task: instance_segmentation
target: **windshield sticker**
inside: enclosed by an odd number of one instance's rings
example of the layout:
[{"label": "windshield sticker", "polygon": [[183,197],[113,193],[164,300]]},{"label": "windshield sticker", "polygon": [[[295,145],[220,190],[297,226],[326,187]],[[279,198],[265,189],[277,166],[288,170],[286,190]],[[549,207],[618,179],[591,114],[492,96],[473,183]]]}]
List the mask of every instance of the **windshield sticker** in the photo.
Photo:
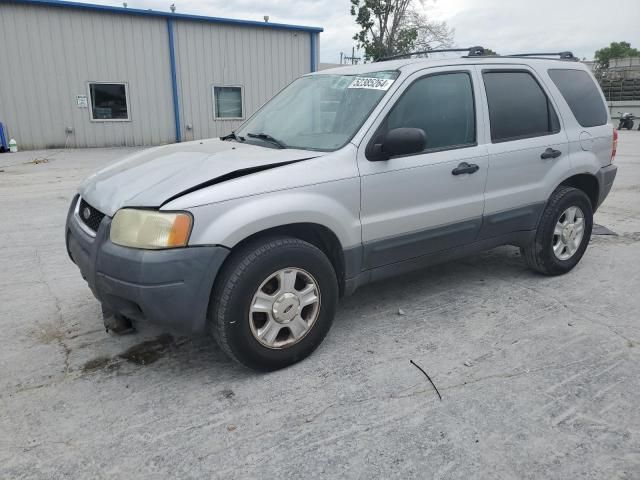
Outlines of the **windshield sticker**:
[{"label": "windshield sticker", "polygon": [[348,88],[351,89],[366,89],[381,90],[385,91],[389,89],[394,82],[394,80],[389,79],[366,77],[358,77],[353,80],[351,84]]}]

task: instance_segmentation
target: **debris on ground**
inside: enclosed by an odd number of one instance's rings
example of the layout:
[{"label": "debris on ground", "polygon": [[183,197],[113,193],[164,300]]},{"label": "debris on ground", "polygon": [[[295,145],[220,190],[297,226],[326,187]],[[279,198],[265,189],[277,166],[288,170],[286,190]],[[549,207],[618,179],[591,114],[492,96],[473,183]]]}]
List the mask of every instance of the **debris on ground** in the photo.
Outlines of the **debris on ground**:
[{"label": "debris on ground", "polygon": [[467,360],[464,362],[464,366],[470,367],[473,366],[473,362],[471,360]]},{"label": "debris on ground", "polygon": [[230,432],[235,431],[237,427],[235,425],[231,424],[227,426],[227,430]]},{"label": "debris on ground", "polygon": [[222,396],[225,398],[230,399],[234,397],[235,395],[234,391],[230,389],[225,389],[221,391]]},{"label": "debris on ground", "polygon": [[423,369],[417,364],[412,360],[410,360],[410,363],[420,370],[426,377],[429,381],[435,390],[440,400],[441,401],[442,401],[442,397],[440,393],[432,380],[425,370]]},{"label": "debris on ground", "polygon": [[49,159],[47,158],[35,158],[27,162],[24,163],[26,164],[32,164],[36,165],[49,162]]},{"label": "debris on ground", "polygon": [[406,314],[406,312],[402,309],[398,309],[398,315],[403,316],[407,315]]}]

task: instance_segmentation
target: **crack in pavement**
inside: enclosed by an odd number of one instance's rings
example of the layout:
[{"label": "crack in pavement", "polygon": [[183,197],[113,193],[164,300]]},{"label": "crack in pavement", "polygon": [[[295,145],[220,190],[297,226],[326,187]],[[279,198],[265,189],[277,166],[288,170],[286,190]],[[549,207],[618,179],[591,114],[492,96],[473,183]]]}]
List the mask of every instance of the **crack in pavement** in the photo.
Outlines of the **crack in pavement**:
[{"label": "crack in pavement", "polygon": [[[46,278],[43,282],[49,294],[53,299],[57,315],[61,330],[58,334],[52,337],[59,345],[63,349],[64,355],[64,372],[65,377],[69,373],[70,365],[70,358],[71,350],[64,340],[64,321],[59,299],[54,293]],[[45,278],[45,274],[42,263],[42,260],[38,249],[36,249],[35,254],[39,270],[43,279]]]}]

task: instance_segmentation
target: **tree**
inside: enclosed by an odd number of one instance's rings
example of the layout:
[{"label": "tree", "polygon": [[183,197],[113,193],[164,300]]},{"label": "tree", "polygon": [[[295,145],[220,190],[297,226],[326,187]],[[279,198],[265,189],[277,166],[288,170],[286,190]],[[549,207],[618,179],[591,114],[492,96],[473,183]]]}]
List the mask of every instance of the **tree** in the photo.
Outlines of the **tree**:
[{"label": "tree", "polygon": [[454,31],[447,26],[446,22],[433,21],[418,8],[424,5],[425,0],[351,0],[351,14],[361,29],[353,38],[358,42],[358,48],[364,48],[364,55],[367,60],[375,60],[394,55],[406,53],[417,50],[428,50],[452,46]]},{"label": "tree", "polygon": [[624,42],[613,42],[607,47],[600,49],[595,52],[595,72],[601,74],[608,69],[610,60],[614,58],[619,58],[640,56],[640,52],[637,48],[632,48],[630,43],[622,41]]}]

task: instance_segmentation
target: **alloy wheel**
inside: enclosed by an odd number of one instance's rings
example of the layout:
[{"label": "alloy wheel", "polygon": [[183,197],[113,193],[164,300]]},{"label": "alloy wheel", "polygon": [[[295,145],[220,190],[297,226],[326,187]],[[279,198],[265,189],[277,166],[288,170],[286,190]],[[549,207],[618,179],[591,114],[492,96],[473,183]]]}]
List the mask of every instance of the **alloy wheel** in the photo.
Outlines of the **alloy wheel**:
[{"label": "alloy wheel", "polygon": [[554,229],[552,246],[555,256],[560,260],[567,260],[573,256],[578,250],[583,240],[585,225],[584,213],[578,206],[571,206],[564,211],[559,218]]},{"label": "alloy wheel", "polygon": [[287,348],[301,341],[311,329],[318,317],[320,310],[320,292],[317,281],[309,272],[298,268],[288,267],[279,270],[268,276],[261,284],[253,296],[249,310],[249,322],[252,334],[259,343],[267,348],[278,349]]}]

